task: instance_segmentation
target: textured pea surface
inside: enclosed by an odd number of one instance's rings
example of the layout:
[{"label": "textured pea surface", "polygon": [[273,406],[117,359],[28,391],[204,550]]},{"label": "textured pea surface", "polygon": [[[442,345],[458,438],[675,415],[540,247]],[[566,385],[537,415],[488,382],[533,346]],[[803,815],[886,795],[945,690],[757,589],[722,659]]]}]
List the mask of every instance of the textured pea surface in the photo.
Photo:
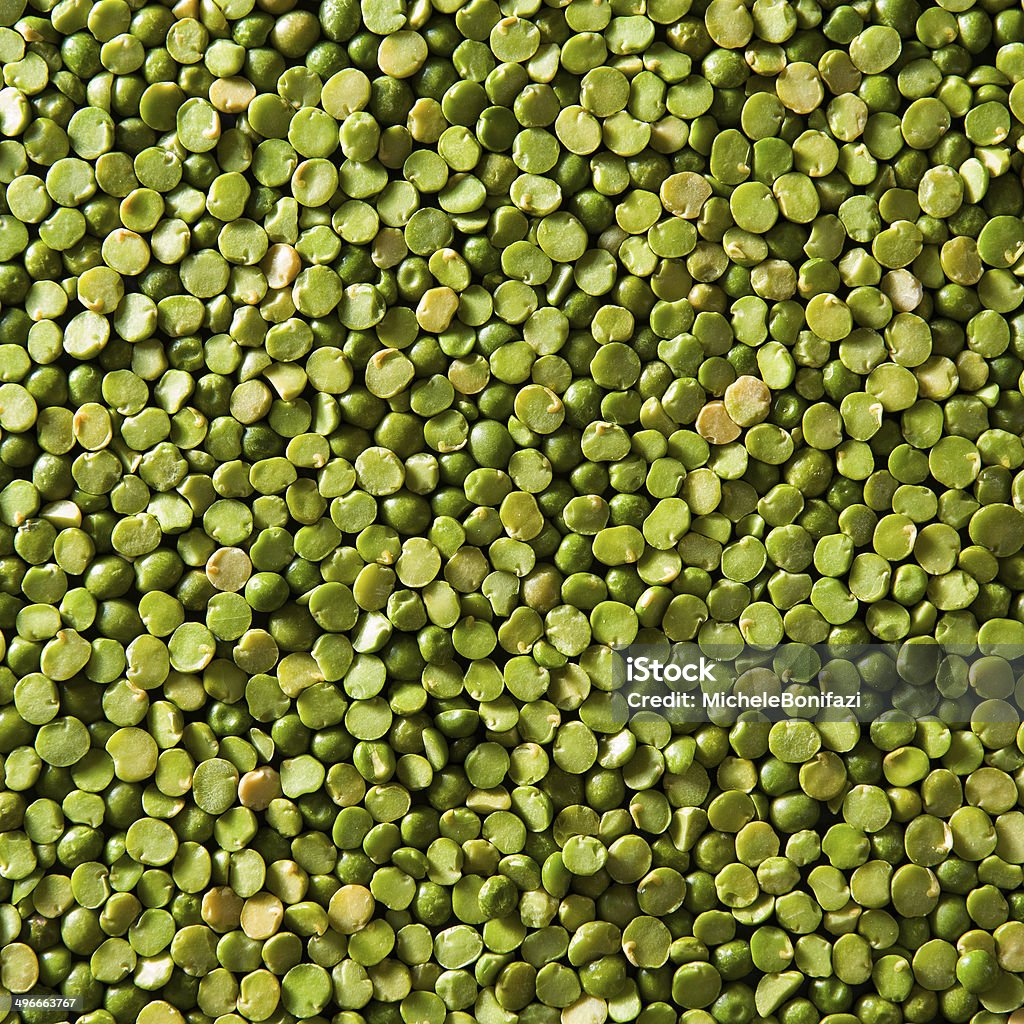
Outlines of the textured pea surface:
[{"label": "textured pea surface", "polygon": [[[1024,731],[1019,727],[1024,643],[1024,12],[1010,0],[557,0],[31,0],[0,1],[0,1020],[51,1024],[55,1010],[8,1011],[8,996],[53,993],[80,999],[82,1024],[606,1024],[1016,1024],[1024,998]],[[721,716],[689,724],[626,711],[611,649],[634,643],[763,655],[750,686],[865,694],[861,720]]]}]

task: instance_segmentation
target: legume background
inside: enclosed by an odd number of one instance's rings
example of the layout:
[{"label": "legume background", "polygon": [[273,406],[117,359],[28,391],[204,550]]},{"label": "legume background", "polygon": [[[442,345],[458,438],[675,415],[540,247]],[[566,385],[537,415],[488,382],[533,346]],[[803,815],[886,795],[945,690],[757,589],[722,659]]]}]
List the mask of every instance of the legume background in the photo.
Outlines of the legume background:
[{"label": "legume background", "polygon": [[[1024,650],[1024,186],[1024,9],[1012,0],[570,0],[178,0],[0,0],[0,996],[59,992],[82,1000],[81,1024],[628,1024],[1004,1024],[1024,1002],[1024,733],[1019,728],[1020,668],[995,656]],[[633,642],[754,647],[829,644],[850,654],[854,684],[908,699],[873,720],[680,723],[621,713],[609,650]],[[878,644],[940,642],[981,660],[943,663],[937,700],[920,707],[882,664]],[[2,1018],[47,1024],[68,1014],[30,1008]]]}]

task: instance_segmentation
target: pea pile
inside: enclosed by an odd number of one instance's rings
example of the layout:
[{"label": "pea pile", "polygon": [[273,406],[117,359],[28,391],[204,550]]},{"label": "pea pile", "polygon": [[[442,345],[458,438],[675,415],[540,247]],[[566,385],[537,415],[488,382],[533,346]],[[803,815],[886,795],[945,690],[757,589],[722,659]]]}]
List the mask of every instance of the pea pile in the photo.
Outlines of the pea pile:
[{"label": "pea pile", "polygon": [[[1024,649],[1024,149],[1024,11],[1010,0],[550,0],[166,0],[0,0],[0,1019],[12,993],[76,996],[83,1024],[629,1024],[1003,1024],[1024,1002],[1024,750],[1016,656]],[[622,715],[613,647],[691,642],[706,650],[830,644],[878,691],[880,645],[932,640],[980,661],[940,671],[944,701],[851,719],[673,723],[655,714]],[[67,1020],[66,1012],[31,1008],[17,1015],[30,1024]]]}]

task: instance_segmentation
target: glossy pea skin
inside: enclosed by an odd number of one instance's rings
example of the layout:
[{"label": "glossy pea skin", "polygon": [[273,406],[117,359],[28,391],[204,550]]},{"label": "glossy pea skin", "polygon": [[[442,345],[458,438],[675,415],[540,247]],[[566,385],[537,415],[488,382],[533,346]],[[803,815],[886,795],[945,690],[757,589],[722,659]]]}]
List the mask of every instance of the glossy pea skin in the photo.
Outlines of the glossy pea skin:
[{"label": "glossy pea skin", "polygon": [[[1024,1001],[1019,653],[1024,642],[1024,450],[1021,136],[1024,22],[1004,5],[831,5],[658,0],[642,5],[260,1],[174,7],[66,0],[43,12],[0,6],[0,910],[0,985],[15,996],[53,990],[79,999],[88,1023],[288,1018],[441,1024],[638,1022],[832,1024],[1011,1020]],[[662,665],[711,666],[694,679],[626,678],[622,649]],[[761,703],[711,707],[709,695]]]}]

